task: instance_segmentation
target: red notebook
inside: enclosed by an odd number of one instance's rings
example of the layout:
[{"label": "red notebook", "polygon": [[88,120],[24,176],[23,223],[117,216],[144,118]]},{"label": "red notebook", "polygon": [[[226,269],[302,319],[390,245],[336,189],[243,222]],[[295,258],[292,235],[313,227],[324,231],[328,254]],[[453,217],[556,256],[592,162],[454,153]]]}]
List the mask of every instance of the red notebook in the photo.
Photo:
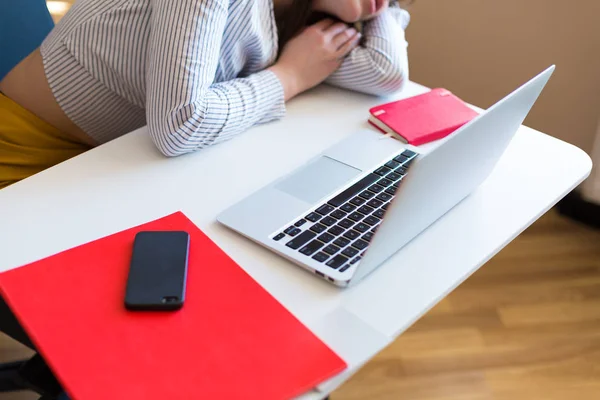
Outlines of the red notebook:
[{"label": "red notebook", "polygon": [[383,132],[392,134],[399,139],[406,143],[417,146],[443,138],[473,119],[477,116],[477,112],[468,107],[463,101],[447,90],[438,88],[424,94],[385,104],[380,105],[369,110],[371,115],[369,122]]},{"label": "red notebook", "polygon": [[[180,212],[155,221],[121,232],[0,275],[1,292],[34,342],[73,400],[279,399],[288,399],[303,393],[345,369],[346,364],[238,266],[190,221]],[[175,312],[126,312],[123,302],[134,236],[140,230],[186,230],[190,235],[189,267],[185,305]]]}]

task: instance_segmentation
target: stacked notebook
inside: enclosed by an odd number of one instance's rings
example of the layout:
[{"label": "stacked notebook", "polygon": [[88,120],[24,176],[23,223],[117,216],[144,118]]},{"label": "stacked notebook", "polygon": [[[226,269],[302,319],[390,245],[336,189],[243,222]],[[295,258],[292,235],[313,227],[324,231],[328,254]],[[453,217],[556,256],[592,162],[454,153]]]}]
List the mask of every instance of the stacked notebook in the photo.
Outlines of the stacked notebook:
[{"label": "stacked notebook", "polygon": [[446,89],[438,88],[424,94],[385,104],[370,109],[370,117],[369,122],[384,133],[389,134],[406,143],[417,146],[444,138],[473,119],[479,114],[468,106],[463,101]]}]

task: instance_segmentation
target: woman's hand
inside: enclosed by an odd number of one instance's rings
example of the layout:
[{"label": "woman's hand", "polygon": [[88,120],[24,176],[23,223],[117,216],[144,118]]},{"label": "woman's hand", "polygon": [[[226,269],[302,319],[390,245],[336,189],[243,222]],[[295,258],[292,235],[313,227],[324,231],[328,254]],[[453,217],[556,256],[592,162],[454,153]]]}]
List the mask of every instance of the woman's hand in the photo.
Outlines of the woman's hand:
[{"label": "woman's hand", "polygon": [[328,18],[309,27],[287,43],[283,49],[279,59],[275,65],[270,68],[280,79],[284,87],[286,100],[321,83],[339,68],[345,56],[349,53],[358,45],[361,35],[353,28],[349,28],[345,23],[336,23]]}]

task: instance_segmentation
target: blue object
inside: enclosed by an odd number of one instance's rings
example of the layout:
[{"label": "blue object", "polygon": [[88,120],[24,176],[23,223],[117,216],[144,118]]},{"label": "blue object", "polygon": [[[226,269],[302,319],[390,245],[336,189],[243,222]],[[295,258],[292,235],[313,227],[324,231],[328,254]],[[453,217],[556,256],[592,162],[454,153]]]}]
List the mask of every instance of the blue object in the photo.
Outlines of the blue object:
[{"label": "blue object", "polygon": [[15,66],[23,59],[38,47],[39,47],[44,39],[54,27],[54,23],[46,5],[46,0],[0,0],[0,81]]}]

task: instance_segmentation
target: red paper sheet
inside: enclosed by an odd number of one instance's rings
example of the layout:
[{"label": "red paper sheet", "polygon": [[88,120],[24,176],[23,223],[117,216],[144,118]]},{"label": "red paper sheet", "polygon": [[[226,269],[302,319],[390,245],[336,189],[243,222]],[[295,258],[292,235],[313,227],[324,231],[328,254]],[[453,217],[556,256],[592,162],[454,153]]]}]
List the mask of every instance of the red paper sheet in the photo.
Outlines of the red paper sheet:
[{"label": "red paper sheet", "polygon": [[[262,399],[288,399],[307,391],[346,368],[346,364],[238,266],[190,221],[180,212],[153,222],[121,232],[0,275],[0,287],[3,295],[73,400],[99,400]],[[177,312],[131,312],[125,310],[123,303],[130,258],[135,234],[143,230],[186,230],[191,234],[189,268],[185,306]]]}]

